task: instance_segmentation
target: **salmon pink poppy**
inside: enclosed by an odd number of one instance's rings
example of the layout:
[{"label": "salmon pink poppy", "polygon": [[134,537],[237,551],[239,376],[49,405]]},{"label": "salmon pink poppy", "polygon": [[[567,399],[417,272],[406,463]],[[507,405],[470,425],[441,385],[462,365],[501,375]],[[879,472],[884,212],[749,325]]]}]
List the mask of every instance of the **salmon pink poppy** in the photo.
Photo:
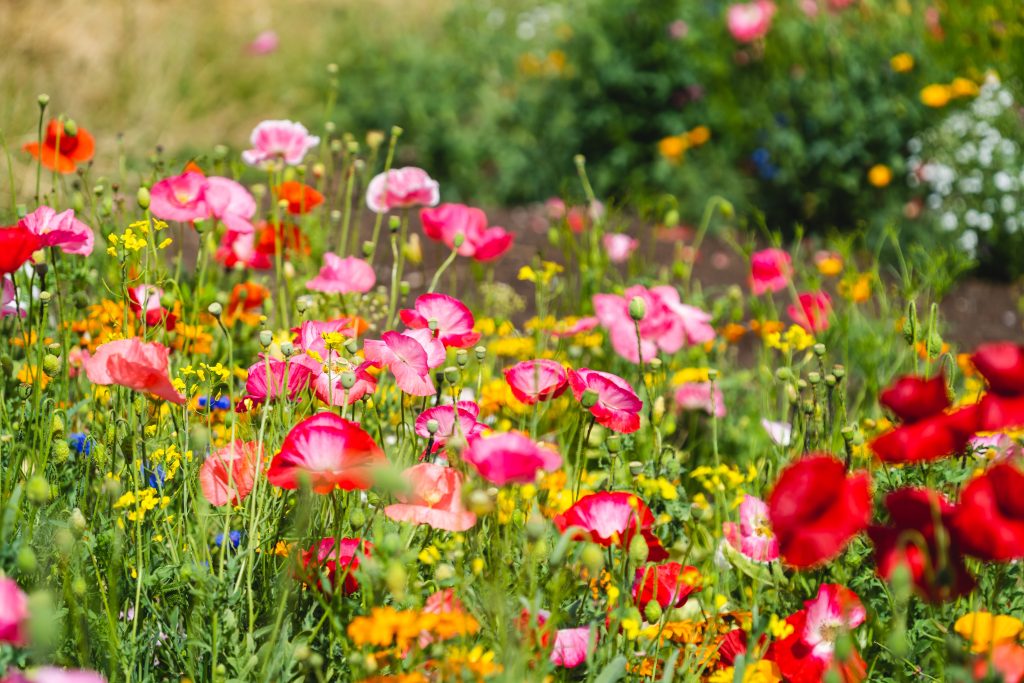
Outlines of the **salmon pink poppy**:
[{"label": "salmon pink poppy", "polygon": [[997,342],[980,345],[971,357],[972,363],[988,382],[989,391],[981,400],[979,410],[979,430],[994,431],[1024,425],[1024,347],[1010,342]]},{"label": "salmon pink poppy", "polygon": [[568,375],[565,367],[555,361],[548,359],[534,359],[520,362],[510,368],[505,369],[504,376],[515,398],[526,405],[533,405],[541,401],[551,400],[560,396],[568,386]]},{"label": "salmon pink poppy", "polygon": [[[420,413],[415,422],[414,428],[417,435],[425,439],[433,438],[434,451],[444,446],[453,436],[459,435],[464,439],[468,441],[477,436],[486,428],[485,424],[477,421],[480,411],[479,405],[473,401],[459,401],[455,406],[445,405],[430,408]],[[432,436],[427,424],[432,420],[437,422],[437,429]],[[455,421],[456,409],[458,413],[458,428]]]},{"label": "salmon pink poppy", "polygon": [[20,225],[39,237],[43,246],[56,247],[68,254],[88,256],[92,253],[94,245],[94,233],[90,227],[76,218],[73,210],[69,209],[60,213],[47,206],[41,206],[18,221]]},{"label": "salmon pink poppy", "polygon": [[787,313],[794,323],[798,325],[811,334],[822,332],[829,328],[829,319],[832,309],[830,296],[824,292],[816,293],[801,293],[798,297],[798,305],[791,305],[787,307]]},{"label": "salmon pink poppy", "polygon": [[591,630],[589,626],[576,628],[560,629],[556,631],[553,648],[549,660],[556,666],[567,668],[575,668],[586,662],[589,650],[591,637]]},{"label": "salmon pink poppy", "polygon": [[292,359],[285,361],[273,358],[261,359],[249,367],[245,388],[246,394],[238,402],[235,412],[245,412],[254,405],[261,404],[269,398],[275,398],[282,395],[287,382],[287,395],[289,400],[293,400],[310,385],[310,369]]},{"label": "salmon pink poppy", "polygon": [[917,592],[929,601],[937,602],[965,595],[973,589],[975,583],[965,566],[961,551],[961,542],[954,523],[957,512],[956,507],[939,493],[927,489],[913,488],[901,488],[888,494],[884,502],[890,518],[890,526],[871,526],[867,532],[874,546],[876,570],[881,577],[889,579],[896,568],[902,565],[908,569]]},{"label": "salmon pink poppy", "polygon": [[802,569],[822,564],[838,555],[854,536],[866,528],[871,516],[870,477],[866,471],[848,477],[842,462],[826,454],[809,454],[783,469],[769,497],[768,503],[769,519],[777,537],[781,556],[786,564]]},{"label": "salmon pink poppy", "polygon": [[205,194],[208,183],[204,174],[197,172],[186,172],[179,175],[161,179],[150,188],[150,210],[155,217],[168,221],[191,222],[207,218],[210,212],[205,199]]},{"label": "salmon pink poppy", "polygon": [[[608,330],[613,349],[622,357],[634,363],[645,362],[652,360],[660,351],[671,354],[688,345],[701,344],[715,339],[715,330],[710,324],[711,316],[698,308],[681,303],[678,292],[673,286],[663,285],[648,289],[640,285],[635,285],[626,289],[623,295],[607,294],[595,294],[592,299],[596,315],[603,327]],[[639,340],[636,325],[629,314],[629,303],[636,296],[644,302],[645,314],[639,325]]]},{"label": "salmon pink poppy", "polygon": [[419,396],[430,396],[436,393],[430,370],[443,364],[446,357],[444,346],[439,340],[433,338],[431,331],[427,329],[416,329],[401,333],[390,331],[383,334],[381,340],[365,340],[364,345],[364,353],[366,360],[372,362],[378,367],[387,367],[392,373],[400,390],[410,395]]},{"label": "salmon pink poppy", "polygon": [[723,394],[720,386],[714,385],[709,381],[704,382],[685,382],[677,387],[674,396],[676,404],[683,410],[699,410],[719,418],[725,417],[727,413]]},{"label": "salmon pink poppy", "polygon": [[278,201],[284,200],[287,204],[287,211],[292,214],[298,215],[307,213],[324,202],[324,195],[314,188],[298,181],[285,181],[274,188],[274,193]]},{"label": "salmon pink poppy", "polygon": [[336,583],[340,582],[343,594],[349,595],[359,590],[359,583],[354,573],[360,565],[360,558],[369,557],[373,546],[370,542],[357,538],[343,538],[338,541],[332,537],[327,537],[302,553],[301,559],[304,573],[311,581],[315,580],[317,587],[322,590],[326,588],[319,578],[320,574],[325,575],[330,586],[336,588]]},{"label": "salmon pink poppy", "polygon": [[962,492],[953,523],[964,552],[987,561],[1006,561],[1024,558],[1024,498],[1021,494],[1024,490],[1024,474],[1013,465],[1002,463],[992,467],[982,475],[971,480]]},{"label": "salmon pink poppy", "polygon": [[739,524],[732,522],[723,522],[723,536],[732,547],[747,558],[757,562],[771,562],[779,558],[779,543],[770,523],[768,506],[760,499],[746,494],[738,509],[740,519]]},{"label": "salmon pink poppy", "polygon": [[484,479],[499,486],[511,483],[532,483],[540,471],[552,472],[562,465],[562,458],[553,446],[537,443],[518,431],[477,436],[470,441],[467,448],[461,454],[462,459],[471,464]]},{"label": "salmon pink poppy", "polygon": [[29,614],[27,597],[20,589],[17,583],[12,579],[4,577],[0,579],[0,643],[7,643],[17,646],[26,645],[27,625]]},{"label": "salmon pink poppy", "polygon": [[430,463],[421,463],[405,470],[404,475],[412,487],[412,495],[400,499],[399,503],[387,506],[384,510],[385,515],[394,520],[427,525],[435,529],[457,532],[465,531],[476,523],[476,515],[464,508],[461,499],[463,475],[452,468]]},{"label": "salmon pink poppy", "polygon": [[458,299],[444,294],[429,293],[418,296],[413,309],[404,309],[399,312],[403,323],[413,329],[429,328],[433,325],[437,338],[448,348],[468,348],[477,343],[481,335],[473,330],[475,321],[471,311]]},{"label": "salmon pink poppy", "polygon": [[623,433],[632,433],[640,428],[640,414],[643,404],[628,382],[619,376],[609,373],[583,368],[578,371],[568,370],[568,380],[573,394],[577,400],[581,400],[585,391],[591,390],[597,394],[597,401],[588,409],[599,424],[611,430]]},{"label": "salmon pink poppy", "polygon": [[627,549],[633,537],[638,533],[644,537],[649,549],[648,560],[658,562],[667,559],[668,554],[653,531],[654,515],[645,503],[633,493],[603,491],[584,496],[563,513],[555,516],[553,520],[560,532],[564,533],[571,528],[583,533],[594,542],[604,546],[618,545]]},{"label": "salmon pink poppy", "polygon": [[632,595],[638,608],[643,611],[649,602],[656,602],[664,609],[678,607],[684,604],[693,593],[700,590],[701,574],[696,567],[683,565],[677,562],[649,565],[637,568],[632,587]]},{"label": "salmon pink poppy", "polygon": [[243,234],[255,232],[255,228],[251,221],[257,210],[255,200],[245,187],[232,179],[212,176],[206,179],[206,185],[203,191],[203,197],[209,212],[207,217],[217,219],[233,232]]},{"label": "salmon pink poppy", "polygon": [[754,0],[750,2],[733,4],[728,7],[726,20],[728,29],[733,38],[739,42],[746,43],[752,42],[765,36],[769,31],[776,8],[775,4],[769,0]]},{"label": "salmon pink poppy", "polygon": [[242,152],[242,159],[247,165],[263,168],[274,168],[280,163],[295,166],[301,163],[309,150],[315,148],[320,142],[319,137],[310,135],[305,126],[300,123],[284,120],[267,120],[258,124],[251,134],[250,139],[251,149]]},{"label": "salmon pink poppy", "polygon": [[373,268],[364,260],[351,256],[343,258],[331,252],[325,252],[323,259],[324,263],[316,277],[306,282],[306,288],[314,291],[343,294],[350,293],[366,293],[375,285],[376,278]]},{"label": "salmon pink poppy", "polygon": [[777,248],[770,248],[753,253],[751,257],[751,272],[749,278],[749,284],[754,295],[759,296],[767,292],[778,292],[788,287],[793,273],[791,256],[788,252]]},{"label": "salmon pink poppy", "polygon": [[47,125],[45,136],[41,146],[38,141],[26,143],[22,148],[41,162],[45,168],[64,174],[75,172],[77,165],[90,161],[94,157],[95,143],[93,136],[81,126],[75,126],[69,134],[69,125],[52,118]]},{"label": "salmon pink poppy", "polygon": [[202,492],[208,502],[219,507],[230,503],[236,505],[246,498],[253,488],[256,476],[260,469],[261,449],[259,442],[235,440],[207,456],[200,468],[199,477]]},{"label": "salmon pink poppy", "polygon": [[482,210],[461,204],[446,203],[434,208],[421,210],[420,216],[425,235],[429,238],[444,243],[448,248],[453,249],[456,235],[462,234],[464,240],[456,252],[460,255],[482,262],[494,261],[508,251],[514,240],[514,236],[501,227],[489,227],[486,215]]},{"label": "salmon pink poppy", "polygon": [[0,228],[0,274],[10,274],[15,272],[30,259],[33,253],[42,248],[43,244],[41,238],[23,226]]},{"label": "salmon pink poppy", "polygon": [[608,258],[611,263],[620,264],[628,261],[633,252],[638,248],[640,244],[638,240],[625,234],[619,233],[607,233],[602,236],[602,245]]},{"label": "salmon pink poppy", "polygon": [[297,489],[303,480],[307,480],[315,493],[326,494],[337,488],[348,490],[369,488],[373,470],[386,461],[384,454],[366,431],[357,423],[346,420],[332,413],[319,413],[305,419],[290,430],[286,436],[280,450],[273,459],[267,474],[268,480],[273,485],[288,489]]},{"label": "salmon pink poppy", "polygon": [[130,338],[108,342],[99,346],[91,357],[82,363],[89,381],[98,385],[121,385],[137,391],[149,393],[173,403],[183,404],[187,401],[172,385],[168,375],[169,349],[157,342],[145,343],[136,338]]},{"label": "salmon pink poppy", "polygon": [[425,170],[415,167],[404,167],[383,172],[375,176],[367,186],[366,199],[367,206],[375,213],[382,214],[397,208],[408,208],[416,206],[434,207],[440,201],[439,183],[430,177]]}]

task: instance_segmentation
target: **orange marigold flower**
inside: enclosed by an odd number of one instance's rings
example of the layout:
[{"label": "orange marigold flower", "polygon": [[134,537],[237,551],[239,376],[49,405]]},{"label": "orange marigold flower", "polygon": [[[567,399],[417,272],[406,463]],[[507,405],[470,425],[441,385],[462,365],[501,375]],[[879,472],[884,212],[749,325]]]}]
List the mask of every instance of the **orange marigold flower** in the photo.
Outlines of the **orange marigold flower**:
[{"label": "orange marigold flower", "polygon": [[867,176],[869,183],[876,188],[886,187],[891,183],[893,175],[891,169],[887,166],[883,164],[876,164],[869,169]]},{"label": "orange marigold flower", "polygon": [[662,157],[671,163],[678,164],[682,159],[686,151],[691,145],[689,138],[685,135],[667,136],[658,142],[658,150]]}]

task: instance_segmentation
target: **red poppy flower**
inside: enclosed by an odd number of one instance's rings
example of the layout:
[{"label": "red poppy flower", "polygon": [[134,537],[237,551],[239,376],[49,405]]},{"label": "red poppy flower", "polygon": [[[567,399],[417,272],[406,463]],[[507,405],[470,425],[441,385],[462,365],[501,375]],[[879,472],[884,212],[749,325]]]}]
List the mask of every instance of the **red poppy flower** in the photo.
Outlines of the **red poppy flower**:
[{"label": "red poppy flower", "polygon": [[42,247],[42,239],[23,226],[0,229],[0,274],[8,274],[13,273],[29,260],[34,252]]},{"label": "red poppy flower", "polygon": [[655,601],[664,609],[683,605],[692,593],[700,590],[701,575],[698,569],[692,566],[684,566],[676,561],[662,564],[640,567],[636,571],[632,589],[633,598],[638,608],[644,610],[649,602]]},{"label": "red poppy flower", "polygon": [[333,537],[324,538],[316,545],[303,552],[301,559],[305,576],[311,581],[316,580],[316,586],[322,590],[325,588],[318,577],[321,573],[326,576],[332,587],[337,579],[343,575],[342,586],[343,593],[347,595],[354,593],[360,586],[354,574],[360,563],[360,556],[369,557],[373,545],[368,541],[356,538],[343,538],[337,543]]},{"label": "red poppy flower", "polygon": [[257,252],[273,258],[278,240],[282,242],[282,254],[286,257],[294,252],[303,255],[308,255],[312,252],[308,241],[297,225],[288,223],[281,224],[264,221],[257,226],[257,239],[255,247]]},{"label": "red poppy flower", "polygon": [[1006,341],[980,345],[971,358],[974,365],[989,383],[989,392],[981,399],[979,411],[979,429],[987,431],[995,431],[1024,424],[1024,347]]},{"label": "red poppy flower", "polygon": [[941,413],[910,423],[903,424],[871,441],[870,448],[883,461],[893,463],[920,462],[933,460],[962,451],[974,434],[978,426],[978,406],[973,404],[948,413]]},{"label": "red poppy flower", "polygon": [[39,159],[44,167],[62,173],[73,173],[76,169],[78,164],[89,161],[93,157],[95,144],[93,136],[83,128],[77,126],[74,134],[69,134],[64,123],[53,118],[48,124],[42,146],[37,142],[26,143],[23,148],[26,152]]},{"label": "red poppy flower", "polygon": [[[952,526],[957,509],[940,494],[927,489],[903,488],[889,493],[885,501],[891,520],[890,526],[872,526],[867,530],[875,549],[876,567],[879,575],[888,580],[897,565],[907,565],[918,593],[930,601],[937,602],[967,594],[974,587],[974,581],[967,571],[960,553],[960,540]],[[946,532],[941,548],[938,537],[940,529]]]},{"label": "red poppy flower", "polygon": [[1021,494],[1024,489],[1024,475],[1014,466],[1004,463],[995,465],[982,475],[971,481],[963,490],[953,521],[953,525],[964,552],[984,560],[1001,561],[1024,558],[1024,498]]},{"label": "red poppy flower", "polygon": [[897,415],[903,423],[912,423],[943,412],[950,404],[944,376],[942,372],[930,379],[913,376],[904,376],[895,381],[879,395],[879,402]]},{"label": "red poppy flower", "polygon": [[385,455],[369,435],[356,423],[344,419],[332,413],[319,413],[303,420],[287,434],[280,450],[271,463],[266,477],[271,484],[289,489],[297,489],[301,481],[306,480],[316,493],[327,494],[337,487],[348,490],[370,488],[373,467],[385,462]]},{"label": "red poppy flower", "polygon": [[787,625],[793,629],[789,636],[774,642],[769,646],[764,658],[776,663],[786,683],[821,683],[827,671],[831,668],[839,675],[838,680],[844,683],[858,683],[867,679],[867,665],[855,648],[846,660],[824,659],[813,656],[813,647],[807,643],[803,636],[807,628],[808,610],[804,609],[797,612],[786,619]]},{"label": "red poppy flower", "polygon": [[649,550],[648,559],[655,562],[667,559],[668,554],[653,531],[654,515],[644,502],[634,494],[627,492],[609,492],[605,491],[584,496],[562,514],[556,516],[553,521],[561,533],[574,526],[586,533],[592,541],[604,546],[619,545],[627,549],[634,535],[639,531],[647,542]]},{"label": "red poppy flower", "polygon": [[284,200],[288,203],[287,211],[292,214],[304,214],[323,203],[325,196],[311,186],[295,181],[285,181],[274,188],[274,194],[279,201]]},{"label": "red poppy flower", "polygon": [[847,477],[843,462],[824,454],[811,454],[791,464],[782,471],[768,500],[769,514],[772,528],[778,538],[780,554],[784,562],[794,567],[803,568],[821,564],[837,556],[854,536],[865,528],[870,520],[871,508],[870,477],[866,471]]},{"label": "red poppy flower", "polygon": [[829,326],[829,317],[832,311],[831,299],[827,293],[822,292],[802,293],[798,295],[798,304],[790,305],[787,309],[787,313],[794,323],[805,329],[808,333],[813,334],[827,330]]}]

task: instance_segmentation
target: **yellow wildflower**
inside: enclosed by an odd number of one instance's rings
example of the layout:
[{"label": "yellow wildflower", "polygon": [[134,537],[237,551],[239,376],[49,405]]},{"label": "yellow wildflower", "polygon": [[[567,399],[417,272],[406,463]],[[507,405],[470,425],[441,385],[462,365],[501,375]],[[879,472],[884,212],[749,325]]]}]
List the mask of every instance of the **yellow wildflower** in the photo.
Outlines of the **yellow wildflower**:
[{"label": "yellow wildflower", "polygon": [[905,73],[911,71],[914,66],[914,58],[908,53],[905,52],[894,55],[890,60],[890,65],[893,70],[898,73]]}]

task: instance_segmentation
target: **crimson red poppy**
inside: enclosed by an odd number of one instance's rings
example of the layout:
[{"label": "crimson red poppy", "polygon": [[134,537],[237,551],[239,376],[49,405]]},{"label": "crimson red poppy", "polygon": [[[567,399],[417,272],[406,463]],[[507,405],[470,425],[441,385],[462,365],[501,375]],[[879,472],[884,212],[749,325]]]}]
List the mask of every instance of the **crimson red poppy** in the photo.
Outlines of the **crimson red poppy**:
[{"label": "crimson red poppy", "polygon": [[641,567],[636,570],[632,591],[633,598],[638,608],[644,610],[649,602],[655,601],[664,609],[683,605],[692,593],[700,590],[701,575],[697,567],[681,565],[678,561]]},{"label": "crimson red poppy", "polygon": [[648,559],[655,562],[667,559],[668,554],[653,531],[654,515],[644,502],[633,493],[604,491],[584,496],[562,514],[556,516],[553,521],[561,533],[572,527],[585,532],[591,540],[604,546],[619,545],[626,549],[638,530],[644,538],[649,548]]},{"label": "crimson red poppy", "polygon": [[785,563],[798,568],[806,568],[824,563],[838,555],[852,538],[866,527],[870,519],[871,507],[870,476],[865,471],[848,477],[842,462],[827,454],[810,454],[791,464],[782,471],[768,500],[769,516],[772,528],[778,538],[781,557]]},{"label": "crimson red poppy", "polygon": [[95,143],[92,135],[82,127],[76,126],[72,134],[68,132],[68,127],[61,121],[54,119],[48,123],[45,136],[41,147],[38,141],[26,143],[22,148],[41,162],[44,167],[64,174],[74,172],[79,164],[92,160],[94,153]]},{"label": "crimson red poppy", "polygon": [[303,577],[311,581],[315,579],[317,587],[324,591],[325,587],[318,576],[324,574],[332,587],[340,576],[344,577],[341,584],[343,593],[347,595],[354,593],[360,587],[354,573],[360,564],[360,556],[369,557],[372,546],[371,542],[356,538],[343,538],[337,543],[333,537],[324,538],[317,544],[303,552],[301,558],[303,570]]},{"label": "crimson red poppy", "polygon": [[42,239],[23,226],[17,226],[0,229],[0,274],[7,274],[14,273],[26,262],[30,259],[33,253],[42,247]]},{"label": "crimson red poppy", "polygon": [[902,376],[879,394],[879,402],[896,414],[903,423],[912,423],[943,412],[951,405],[944,376],[941,372],[931,379],[914,376]]},{"label": "crimson red poppy", "polygon": [[994,431],[1016,426],[1024,425],[1024,347],[1010,342],[998,342],[979,346],[971,358],[974,365],[988,382],[989,392],[982,399],[979,405],[979,429],[986,431]]},{"label": "crimson red poppy", "polygon": [[885,499],[891,522],[889,526],[871,526],[867,531],[875,548],[876,569],[881,577],[889,579],[897,566],[904,565],[909,569],[917,593],[935,603],[970,593],[974,585],[974,580],[967,571],[961,553],[960,537],[953,526],[957,508],[937,492],[920,488],[903,488],[892,492]]},{"label": "crimson red poppy", "polygon": [[292,214],[304,214],[323,203],[324,195],[314,188],[301,182],[293,181],[285,181],[274,188],[274,193],[278,200],[285,200],[287,204],[287,211]]},{"label": "crimson red poppy", "polygon": [[963,491],[953,521],[953,526],[964,552],[984,560],[1001,561],[1024,558],[1024,498],[1021,494],[1024,489],[1024,475],[1013,465],[1002,463],[994,466],[968,484]]},{"label": "crimson red poppy", "polygon": [[902,424],[871,441],[870,448],[881,460],[891,463],[901,463],[931,461],[963,450],[978,428],[978,405],[971,404],[951,412],[943,412],[914,422]]},{"label": "crimson red poppy", "polygon": [[786,683],[821,683],[827,671],[831,668],[839,675],[838,680],[844,683],[857,683],[866,680],[867,672],[866,663],[855,648],[846,660],[828,659],[817,658],[813,654],[814,649],[803,637],[807,627],[808,610],[803,609],[786,618],[786,625],[793,630],[785,638],[772,642],[763,658],[776,663]]}]

